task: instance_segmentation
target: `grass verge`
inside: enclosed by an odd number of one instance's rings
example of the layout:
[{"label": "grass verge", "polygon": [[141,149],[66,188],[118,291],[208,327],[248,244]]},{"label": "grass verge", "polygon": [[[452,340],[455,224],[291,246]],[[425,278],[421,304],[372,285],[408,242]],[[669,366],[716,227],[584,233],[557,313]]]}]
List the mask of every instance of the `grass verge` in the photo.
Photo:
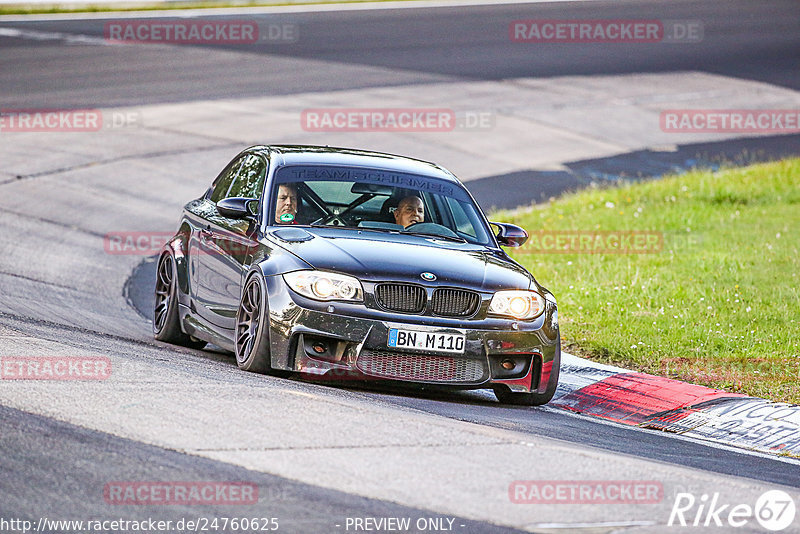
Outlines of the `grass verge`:
[{"label": "grass verge", "polygon": [[[778,401],[800,403],[800,275],[800,158],[719,171],[695,171],[684,175],[608,189],[591,189],[567,195],[544,206],[493,214],[493,219],[520,224],[532,234],[527,244],[511,253],[557,296],[564,349],[588,358],[645,372]],[[614,243],[634,246],[638,238],[638,253],[621,253]],[[562,246],[573,247],[565,254]]]}]

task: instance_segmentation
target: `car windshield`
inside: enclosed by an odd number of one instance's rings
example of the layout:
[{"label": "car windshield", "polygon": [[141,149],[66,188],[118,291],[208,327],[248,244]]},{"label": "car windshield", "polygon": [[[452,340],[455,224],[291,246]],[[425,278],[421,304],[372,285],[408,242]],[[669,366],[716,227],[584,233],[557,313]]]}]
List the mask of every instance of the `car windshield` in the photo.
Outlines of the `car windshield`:
[{"label": "car windshield", "polygon": [[332,226],[390,232],[401,232],[440,237],[447,239],[484,245],[492,243],[487,223],[466,191],[459,184],[431,177],[407,174],[384,170],[333,166],[292,166],[280,167],[276,172],[269,208],[273,225]]}]

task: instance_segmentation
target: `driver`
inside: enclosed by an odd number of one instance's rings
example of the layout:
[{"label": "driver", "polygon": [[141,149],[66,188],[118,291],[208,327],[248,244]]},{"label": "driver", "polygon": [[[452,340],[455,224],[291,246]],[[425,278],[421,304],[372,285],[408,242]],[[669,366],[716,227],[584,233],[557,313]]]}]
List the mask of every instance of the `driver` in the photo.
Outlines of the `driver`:
[{"label": "driver", "polygon": [[424,222],[424,206],[421,198],[412,195],[404,198],[400,201],[394,212],[394,217],[397,224],[403,226],[404,228],[416,223]]},{"label": "driver", "polygon": [[277,196],[275,216],[275,222],[279,224],[296,224],[296,218],[298,206],[298,197],[297,188],[295,184],[288,183],[279,185]]}]

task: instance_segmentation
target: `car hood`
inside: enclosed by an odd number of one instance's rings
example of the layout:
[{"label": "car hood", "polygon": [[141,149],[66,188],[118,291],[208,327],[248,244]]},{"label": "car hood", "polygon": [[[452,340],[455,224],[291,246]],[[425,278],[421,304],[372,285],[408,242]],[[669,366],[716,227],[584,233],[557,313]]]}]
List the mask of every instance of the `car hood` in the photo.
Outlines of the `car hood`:
[{"label": "car hood", "polygon": [[[502,289],[528,289],[534,280],[529,273],[502,253],[481,246],[428,237],[364,230],[342,229],[292,228],[288,232],[281,230],[274,231],[270,237],[277,243],[316,269],[346,273],[367,281],[380,281],[393,280],[436,285],[451,285],[487,291]],[[436,282],[426,282],[420,277],[424,271],[436,275]]]}]

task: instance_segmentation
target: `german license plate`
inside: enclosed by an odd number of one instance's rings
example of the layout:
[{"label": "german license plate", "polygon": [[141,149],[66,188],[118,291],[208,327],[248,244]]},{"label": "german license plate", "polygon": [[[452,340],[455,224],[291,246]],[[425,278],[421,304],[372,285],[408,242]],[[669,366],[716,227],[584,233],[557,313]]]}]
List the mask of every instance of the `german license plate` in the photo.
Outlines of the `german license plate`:
[{"label": "german license plate", "polygon": [[392,328],[389,331],[387,346],[391,348],[401,348],[422,350],[433,352],[463,354],[465,349],[465,335],[458,333],[426,332]]}]

